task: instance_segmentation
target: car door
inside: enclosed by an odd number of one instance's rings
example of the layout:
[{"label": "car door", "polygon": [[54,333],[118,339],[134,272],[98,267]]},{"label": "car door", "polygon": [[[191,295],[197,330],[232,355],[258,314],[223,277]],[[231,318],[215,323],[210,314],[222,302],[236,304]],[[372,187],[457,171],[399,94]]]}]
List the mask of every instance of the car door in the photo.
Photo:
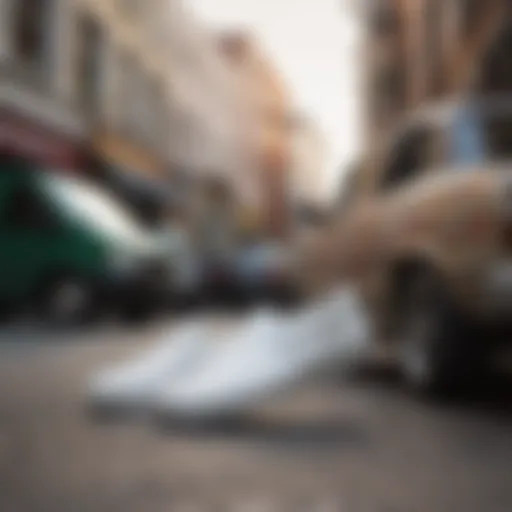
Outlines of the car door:
[{"label": "car door", "polygon": [[23,298],[34,289],[43,278],[44,273],[54,255],[54,250],[59,237],[56,229],[57,220],[46,203],[44,197],[35,187],[25,183],[17,186],[11,193],[5,205],[0,225],[0,288],[3,297],[15,299]]},{"label": "car door", "polygon": [[[388,196],[392,196],[396,190],[413,183],[425,173],[435,171],[446,157],[445,146],[445,134],[441,126],[419,122],[414,124],[399,136],[392,145],[382,167],[375,203],[364,214],[366,220],[362,224],[364,228],[355,229],[362,241],[360,249],[354,251],[354,259],[360,268],[359,275],[364,276],[360,283],[367,302],[371,309],[379,331],[385,333],[388,328],[388,301],[392,283],[392,276],[386,263],[388,255],[392,249],[391,244],[395,242],[388,234],[393,222],[390,213],[393,201],[383,199]],[[414,217],[414,210],[408,213]]]}]

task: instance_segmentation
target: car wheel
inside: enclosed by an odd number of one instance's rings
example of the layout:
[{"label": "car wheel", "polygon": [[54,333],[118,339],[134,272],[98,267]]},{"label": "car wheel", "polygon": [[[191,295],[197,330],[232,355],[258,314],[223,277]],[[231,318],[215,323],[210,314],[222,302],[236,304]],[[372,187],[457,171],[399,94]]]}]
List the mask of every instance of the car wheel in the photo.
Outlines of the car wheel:
[{"label": "car wheel", "polygon": [[0,324],[7,324],[18,317],[21,313],[22,309],[19,304],[10,302],[7,300],[0,300]]},{"label": "car wheel", "polygon": [[293,286],[289,285],[282,285],[282,286],[272,289],[271,296],[274,304],[278,307],[286,309],[290,309],[296,307],[299,303],[299,293]]},{"label": "car wheel", "polygon": [[481,361],[479,345],[469,327],[468,321],[460,312],[443,287],[440,279],[432,272],[423,272],[413,278],[400,303],[401,309],[401,324],[399,330],[399,361],[405,380],[411,389],[422,394],[439,397],[451,394],[470,382],[476,375],[477,367]]},{"label": "car wheel", "polygon": [[160,308],[160,304],[157,304],[155,300],[148,299],[144,302],[140,300],[129,301],[120,307],[120,316],[122,320],[131,323],[136,324],[148,322],[154,318],[162,308]]},{"label": "car wheel", "polygon": [[96,303],[97,295],[95,287],[91,280],[76,276],[70,275],[51,279],[43,288],[38,301],[37,307],[39,315],[46,321],[56,325],[72,325],[81,324],[92,319],[97,309],[98,304]]}]

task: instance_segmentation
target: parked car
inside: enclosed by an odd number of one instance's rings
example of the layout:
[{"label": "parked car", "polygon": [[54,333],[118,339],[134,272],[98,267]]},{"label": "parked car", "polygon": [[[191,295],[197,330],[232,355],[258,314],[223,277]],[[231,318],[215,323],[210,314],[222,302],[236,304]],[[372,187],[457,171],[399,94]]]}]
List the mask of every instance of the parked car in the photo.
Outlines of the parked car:
[{"label": "parked car", "polygon": [[358,283],[375,320],[377,343],[400,362],[405,378],[414,389],[434,395],[454,391],[463,383],[477,382],[491,357],[511,349],[512,257],[512,98],[488,98],[478,103],[447,104],[422,111],[406,123],[391,144],[379,173],[380,178],[373,196],[359,201],[318,241],[314,259],[317,272],[311,288],[327,285],[337,278],[348,277]]},{"label": "parked car", "polygon": [[233,305],[240,305],[247,302],[236,271],[235,259],[233,255],[220,255],[202,254],[200,266],[201,290],[201,295],[204,301],[209,304],[223,303]]},{"label": "parked car", "polygon": [[292,273],[291,250],[283,244],[267,241],[259,241],[240,248],[235,264],[235,273],[242,289],[251,301],[268,301],[282,305],[292,304],[297,297],[294,278]]},{"label": "parked car", "polygon": [[105,191],[78,177],[56,172],[52,173],[12,158],[2,158],[0,179],[0,300],[5,310],[28,309],[53,322],[66,323],[81,322],[103,311],[116,311],[131,318],[145,316],[158,309],[165,276],[166,255],[150,233],[141,228],[116,200]]},{"label": "parked car", "polygon": [[203,274],[200,255],[193,246],[188,232],[180,226],[169,225],[163,229],[157,231],[156,236],[167,258],[167,275],[166,302],[173,307],[187,307],[198,303],[201,299],[203,284]]},{"label": "parked car", "polygon": [[291,270],[290,254],[283,245],[262,241],[249,243],[236,248],[222,258],[206,258],[203,263],[202,272],[202,285],[205,295],[210,302],[224,302],[229,304],[245,306],[260,303],[271,303],[281,305],[288,305],[293,303],[296,296],[295,284]]}]

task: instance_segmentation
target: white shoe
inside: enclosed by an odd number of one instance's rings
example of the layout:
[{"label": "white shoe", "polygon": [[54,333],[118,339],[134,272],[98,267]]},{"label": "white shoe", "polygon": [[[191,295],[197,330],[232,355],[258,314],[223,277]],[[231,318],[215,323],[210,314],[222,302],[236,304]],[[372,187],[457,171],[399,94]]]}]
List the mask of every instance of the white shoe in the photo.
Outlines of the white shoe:
[{"label": "white shoe", "polygon": [[253,322],[239,330],[232,340],[210,355],[203,365],[188,377],[163,387],[155,399],[155,406],[159,415],[164,418],[210,418],[242,412],[284,389],[288,389],[301,381],[309,375],[334,363],[344,362],[350,364],[366,350],[366,341],[368,337],[368,324],[361,308],[352,292],[346,291],[332,296],[326,301],[292,316],[275,313],[260,314]]},{"label": "white shoe", "polygon": [[209,337],[212,327],[205,322],[196,322],[188,324],[167,335],[146,353],[136,359],[102,372],[91,380],[87,394],[92,405],[109,408],[136,409],[144,408],[148,405],[155,391],[163,380],[168,382],[181,376],[206,357],[211,347]]}]

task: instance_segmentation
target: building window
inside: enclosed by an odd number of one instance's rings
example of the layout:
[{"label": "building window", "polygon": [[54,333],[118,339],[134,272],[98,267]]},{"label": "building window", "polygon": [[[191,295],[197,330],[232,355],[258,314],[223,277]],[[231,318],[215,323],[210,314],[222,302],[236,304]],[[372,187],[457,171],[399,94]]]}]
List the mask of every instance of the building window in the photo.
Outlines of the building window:
[{"label": "building window", "polygon": [[84,111],[93,116],[97,116],[101,111],[101,102],[104,50],[104,35],[100,23],[95,19],[88,16],[84,16],[78,19],[77,29],[78,45],[77,68],[77,86],[79,101]]},{"label": "building window", "polygon": [[459,166],[470,168],[475,165],[480,165],[486,161],[509,161],[512,156],[512,115],[510,102],[506,100],[486,106],[485,102],[481,104],[477,103],[469,103],[462,106],[456,113],[450,127],[451,155],[452,160]]},{"label": "building window", "polygon": [[424,51],[426,66],[428,84],[427,91],[433,97],[439,96],[443,91],[444,80],[443,71],[443,58],[442,35],[440,19],[442,18],[443,14],[442,10],[444,5],[444,0],[441,2],[434,0],[430,0],[425,3],[425,9],[424,16],[425,24]]},{"label": "building window", "polygon": [[115,124],[120,133],[125,133],[126,127],[128,123],[127,109],[125,107],[125,103],[128,97],[128,83],[131,78],[129,75],[129,65],[130,57],[128,53],[122,51],[118,53],[117,66],[117,70],[115,80],[115,88],[113,96],[115,100],[116,121]]},{"label": "building window", "polygon": [[137,61],[134,56],[129,53],[122,53],[120,60],[120,65],[118,81],[118,94],[116,94],[117,103],[119,111],[119,127],[121,132],[130,139],[138,138],[137,130],[138,104],[137,106],[138,86],[137,82],[138,70]]},{"label": "building window", "polygon": [[143,69],[138,69],[138,89],[135,101],[139,113],[136,119],[138,124],[137,128],[141,142],[148,148],[153,148],[156,144],[155,140],[158,127],[158,117],[160,114],[161,107],[158,102],[158,90],[156,90],[152,79]]},{"label": "building window", "polygon": [[512,22],[507,22],[500,32],[482,60],[480,74],[480,82],[478,88],[480,93],[485,95],[494,94],[510,94],[512,91],[512,70],[510,64],[510,58],[512,50]]},{"label": "building window", "polygon": [[146,74],[139,70],[138,79],[138,91],[136,101],[139,112],[138,120],[139,124],[141,141],[147,146],[151,144],[153,124],[153,116],[151,107],[152,99],[151,95],[150,82]]},{"label": "building window", "polygon": [[371,24],[373,33],[380,36],[394,35],[398,33],[399,27],[399,19],[398,14],[389,1],[379,0],[372,6],[371,15]]},{"label": "building window", "polygon": [[449,130],[449,138],[451,154],[451,160],[459,166],[469,168],[473,165],[481,163],[486,159],[487,147],[487,141],[485,136],[484,121],[480,109],[477,104],[473,104],[469,102],[456,111]]},{"label": "building window", "polygon": [[461,22],[461,27],[464,34],[469,35],[475,30],[481,20],[482,14],[484,13],[487,6],[487,2],[483,0],[459,0],[460,4]]},{"label": "building window", "polygon": [[49,0],[15,0],[14,5],[13,32],[13,47],[15,56],[19,59],[27,63],[34,64],[43,64],[48,41],[50,12],[52,2]]},{"label": "building window", "polygon": [[165,101],[164,91],[159,81],[154,80],[149,82],[149,93],[150,97],[148,122],[149,122],[148,128],[149,146],[157,152],[161,152],[165,148],[163,139],[167,137],[168,127],[168,110]]},{"label": "building window", "polygon": [[156,138],[158,147],[160,152],[164,154],[168,151],[170,134],[170,114],[165,95],[164,90],[159,86],[160,91],[159,95],[159,99],[158,106],[159,104],[158,114],[157,129]]},{"label": "building window", "polygon": [[405,104],[406,81],[405,68],[398,62],[396,61],[383,67],[377,75],[375,83],[375,92],[374,90],[375,99],[376,113],[378,118],[385,118],[401,110]]},{"label": "building window", "polygon": [[10,197],[10,199],[5,206],[4,214],[4,221],[9,225],[22,230],[34,231],[42,234],[47,229],[54,229],[57,224],[57,219],[50,210],[42,197],[26,186],[20,186],[14,190]]}]

